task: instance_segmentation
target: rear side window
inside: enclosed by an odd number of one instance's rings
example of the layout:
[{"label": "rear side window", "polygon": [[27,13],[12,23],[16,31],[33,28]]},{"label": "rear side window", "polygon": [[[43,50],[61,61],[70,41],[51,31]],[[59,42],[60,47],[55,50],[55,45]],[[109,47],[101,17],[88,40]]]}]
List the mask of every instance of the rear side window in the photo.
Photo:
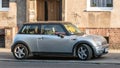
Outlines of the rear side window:
[{"label": "rear side window", "polygon": [[20,32],[20,34],[39,34],[39,26],[37,25],[24,25]]}]

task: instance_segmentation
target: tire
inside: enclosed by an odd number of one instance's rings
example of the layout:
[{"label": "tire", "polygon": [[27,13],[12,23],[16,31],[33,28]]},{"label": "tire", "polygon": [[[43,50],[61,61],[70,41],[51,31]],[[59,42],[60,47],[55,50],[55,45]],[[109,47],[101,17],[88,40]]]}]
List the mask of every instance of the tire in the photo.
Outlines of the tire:
[{"label": "tire", "polygon": [[27,47],[22,44],[18,44],[14,47],[13,52],[13,54],[16,59],[26,59],[28,57],[29,53],[29,51]]},{"label": "tire", "polygon": [[77,51],[77,55],[80,60],[88,60],[92,58],[92,50],[89,46],[85,44],[80,44],[82,45],[78,46]]}]

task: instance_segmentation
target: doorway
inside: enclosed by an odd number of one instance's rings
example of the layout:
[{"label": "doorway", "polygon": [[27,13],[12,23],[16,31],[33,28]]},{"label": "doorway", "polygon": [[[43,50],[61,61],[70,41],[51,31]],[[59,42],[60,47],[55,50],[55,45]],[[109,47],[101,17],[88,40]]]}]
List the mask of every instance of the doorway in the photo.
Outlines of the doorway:
[{"label": "doorway", "polygon": [[0,48],[4,48],[5,46],[5,29],[0,29]]},{"label": "doorway", "polygon": [[62,0],[37,0],[37,21],[61,21],[62,19]]}]

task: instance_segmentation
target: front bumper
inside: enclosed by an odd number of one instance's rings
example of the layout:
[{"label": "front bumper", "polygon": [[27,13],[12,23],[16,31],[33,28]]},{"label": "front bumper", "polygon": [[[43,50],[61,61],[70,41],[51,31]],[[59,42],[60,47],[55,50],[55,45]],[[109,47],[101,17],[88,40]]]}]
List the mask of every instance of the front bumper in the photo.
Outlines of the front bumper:
[{"label": "front bumper", "polygon": [[96,47],[96,52],[95,56],[103,55],[108,53],[109,49],[109,44],[105,44],[107,45],[101,45],[101,47],[97,48]]}]

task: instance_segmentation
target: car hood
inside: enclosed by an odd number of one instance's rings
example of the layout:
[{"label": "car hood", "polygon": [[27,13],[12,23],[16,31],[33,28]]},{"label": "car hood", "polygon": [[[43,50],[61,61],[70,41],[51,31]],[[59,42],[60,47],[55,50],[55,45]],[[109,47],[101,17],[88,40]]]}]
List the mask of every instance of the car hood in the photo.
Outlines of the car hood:
[{"label": "car hood", "polygon": [[85,34],[81,36],[76,36],[78,40],[92,40],[98,42],[98,41],[102,42],[106,42],[106,40],[103,36],[97,35],[91,35]]},{"label": "car hood", "polygon": [[83,37],[94,40],[95,41],[107,42],[106,41],[106,40],[103,36],[97,35],[83,35]]}]

